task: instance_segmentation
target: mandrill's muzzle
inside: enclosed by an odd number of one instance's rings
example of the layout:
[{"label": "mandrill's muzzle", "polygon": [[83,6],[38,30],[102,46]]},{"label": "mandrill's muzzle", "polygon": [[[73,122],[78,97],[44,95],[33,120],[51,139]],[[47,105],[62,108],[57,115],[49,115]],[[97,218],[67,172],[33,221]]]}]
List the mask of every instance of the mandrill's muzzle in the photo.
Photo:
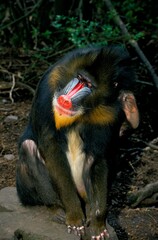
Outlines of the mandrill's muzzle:
[{"label": "mandrill's muzzle", "polygon": [[61,114],[72,115],[74,115],[76,111],[76,108],[81,101],[83,99],[91,93],[92,84],[91,83],[89,79],[88,80],[81,75],[78,75],[78,77],[72,80],[66,85],[64,89],[59,92],[57,97],[56,100],[56,107],[57,111]]}]

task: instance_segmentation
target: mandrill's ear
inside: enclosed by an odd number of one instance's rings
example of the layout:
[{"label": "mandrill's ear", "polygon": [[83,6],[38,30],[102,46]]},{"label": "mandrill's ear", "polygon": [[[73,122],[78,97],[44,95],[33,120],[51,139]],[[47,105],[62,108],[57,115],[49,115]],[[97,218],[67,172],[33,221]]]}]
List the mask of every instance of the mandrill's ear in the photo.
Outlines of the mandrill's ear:
[{"label": "mandrill's ear", "polygon": [[120,99],[122,103],[122,107],[125,113],[127,122],[131,125],[132,128],[137,128],[139,124],[139,114],[136,102],[136,100],[132,92],[126,91],[124,91],[120,94],[119,99]]}]

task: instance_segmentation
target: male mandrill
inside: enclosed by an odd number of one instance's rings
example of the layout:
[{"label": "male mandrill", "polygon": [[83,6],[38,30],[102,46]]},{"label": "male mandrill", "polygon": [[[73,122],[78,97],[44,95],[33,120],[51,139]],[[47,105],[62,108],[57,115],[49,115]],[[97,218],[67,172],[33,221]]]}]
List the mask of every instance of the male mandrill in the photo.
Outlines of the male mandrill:
[{"label": "male mandrill", "polygon": [[56,218],[62,218],[67,226],[69,234],[71,231],[84,239],[105,239],[109,236],[105,224],[107,208],[107,195],[111,178],[115,171],[118,160],[119,135],[123,122],[126,121],[134,128],[138,127],[139,120],[139,116],[135,98],[131,90],[135,79],[135,75],[131,67],[130,59],[126,50],[119,47],[96,47],[76,50],[68,54],[48,69],[39,83],[33,102],[28,125],[20,140],[19,147],[19,159],[17,163],[16,176],[16,183],[18,195],[21,201],[25,205],[46,205],[62,210],[65,214],[60,215],[60,211],[56,211]]}]

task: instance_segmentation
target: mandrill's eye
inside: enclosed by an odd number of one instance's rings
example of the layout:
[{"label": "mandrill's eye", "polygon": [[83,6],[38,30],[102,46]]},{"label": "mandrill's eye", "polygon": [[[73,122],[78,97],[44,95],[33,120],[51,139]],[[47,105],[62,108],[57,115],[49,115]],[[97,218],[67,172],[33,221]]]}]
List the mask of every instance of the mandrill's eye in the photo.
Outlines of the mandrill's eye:
[{"label": "mandrill's eye", "polygon": [[87,87],[92,88],[92,84],[90,79],[86,76],[84,75],[79,74],[78,73],[77,78],[80,82],[85,84]]},{"label": "mandrill's eye", "polygon": [[83,76],[79,74],[78,73],[77,77],[81,82],[83,80]]}]

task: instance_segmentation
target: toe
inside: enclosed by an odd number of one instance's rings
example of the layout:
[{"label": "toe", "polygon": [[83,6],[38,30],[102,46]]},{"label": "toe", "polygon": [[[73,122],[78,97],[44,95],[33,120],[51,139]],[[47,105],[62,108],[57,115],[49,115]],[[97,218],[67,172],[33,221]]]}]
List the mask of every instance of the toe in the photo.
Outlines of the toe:
[{"label": "toe", "polygon": [[83,226],[78,227],[69,225],[67,227],[68,233],[72,233],[78,236],[83,236],[85,233],[85,227]]}]

